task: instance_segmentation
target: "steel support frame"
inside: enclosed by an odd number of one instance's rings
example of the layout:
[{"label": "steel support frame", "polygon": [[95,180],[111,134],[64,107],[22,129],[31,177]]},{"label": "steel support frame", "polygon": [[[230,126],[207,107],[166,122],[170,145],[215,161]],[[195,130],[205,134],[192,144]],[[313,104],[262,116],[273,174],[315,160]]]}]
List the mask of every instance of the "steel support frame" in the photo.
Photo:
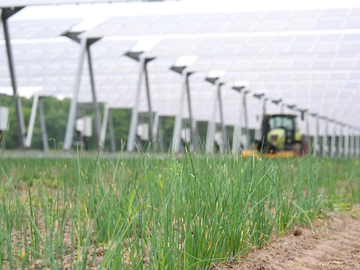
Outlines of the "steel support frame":
[{"label": "steel support frame", "polygon": [[8,24],[8,19],[19,11],[25,7],[17,7],[12,9],[10,8],[4,8],[0,11],[1,19],[3,25],[3,29],[6,47],[7,56],[8,62],[8,66],[11,79],[11,83],[15,100],[15,104],[17,124],[18,133],[19,141],[19,149],[25,149],[26,141],[26,133],[21,100],[17,94],[17,83],[13,58],[12,52],[11,41]]},{"label": "steel support frame", "polygon": [[31,144],[33,135],[34,128],[36,117],[36,111],[38,110],[41,129],[43,145],[44,152],[48,152],[49,150],[47,132],[45,121],[41,97],[37,94],[35,94],[33,98],[33,102],[32,107],[29,123],[27,135],[25,143],[26,148],[31,148]]},{"label": "steel support frame", "polygon": [[[246,99],[246,94],[250,92],[243,89],[239,89],[241,99],[240,102],[239,110],[240,114],[239,117],[239,121],[237,125],[235,125],[234,129],[233,138],[232,153],[235,154],[238,152],[241,146],[241,143],[243,140],[244,150],[248,149],[249,136],[248,127],[247,108]],[[244,121],[244,135],[243,132],[243,119]]]},{"label": "steel support frame", "polygon": [[189,121],[191,129],[191,141],[190,150],[193,151],[197,150],[199,145],[199,138],[196,134],[197,128],[197,122],[194,117],[192,107],[191,96],[190,91],[189,76],[193,74],[195,72],[187,72],[186,75],[186,86],[187,98],[189,117]]},{"label": "steel support frame", "polygon": [[[137,127],[139,119],[139,106],[141,90],[142,82],[142,77],[145,76],[145,83],[147,99],[148,107],[149,122],[149,126],[150,140],[154,139],[153,138],[153,115],[151,101],[149,82],[148,80],[147,63],[154,59],[148,59],[140,56],[139,62],[140,62],[138,82],[134,100],[134,105],[132,109],[132,113],[131,117],[129,133],[128,137],[127,150],[129,153],[135,150],[136,135]],[[155,149],[157,143],[153,143],[152,148]]]},{"label": "steel support frame", "polygon": [[156,141],[156,148],[157,148],[159,144],[159,149],[162,154],[164,151],[164,145],[162,132],[162,128],[160,116],[158,112],[155,113],[154,126],[154,136],[157,140]]},{"label": "steel support frame", "polygon": [[350,142],[350,146],[349,153],[350,157],[354,157],[355,149],[355,145],[354,136],[355,136],[354,132],[354,128],[351,126],[349,126],[349,132]]},{"label": "steel support frame", "polygon": [[318,156],[320,155],[320,151],[319,134],[319,127],[320,129],[319,122],[319,116],[317,113],[312,115],[315,117],[316,125],[315,123],[315,128],[314,145],[314,156]]},{"label": "steel support frame", "polygon": [[302,121],[305,122],[305,133],[304,133],[307,137],[309,140],[310,136],[310,131],[309,114],[310,114],[308,110],[309,109],[298,109],[298,110],[302,115]]},{"label": "steel support frame", "polygon": [[346,131],[344,133],[344,157],[349,157],[349,137],[350,135],[349,133],[350,129],[349,131],[349,127],[348,125],[344,125],[344,126],[346,129]]},{"label": "steel support frame", "polygon": [[216,128],[216,120],[217,110],[219,107],[221,125],[222,139],[223,147],[219,150],[222,152],[227,151],[227,138],[226,129],[224,121],[223,111],[221,97],[221,86],[225,83],[219,82],[215,82],[215,87],[214,100],[212,113],[211,118],[208,123],[206,142],[206,145],[205,149],[206,153],[212,153],[212,148],[215,136]]},{"label": "steel support frame", "polygon": [[360,147],[359,140],[359,128],[355,128],[355,157],[359,157],[360,152],[359,145]]},{"label": "steel support frame", "polygon": [[188,72],[185,67],[182,71],[183,82],[180,100],[180,106],[179,111],[175,118],[174,130],[173,134],[172,143],[172,151],[176,153],[180,152],[181,132],[183,125],[184,121],[183,116],[183,110],[185,99],[185,94],[187,97],[188,111],[189,115],[190,133],[191,138],[190,139],[190,150],[193,151],[196,149],[196,122],[193,117],[191,101],[189,81],[189,77],[194,73],[192,72]]},{"label": "steel support frame", "polygon": [[221,124],[222,138],[223,148],[219,150],[222,152],[227,152],[228,148],[227,139],[226,125],[225,125],[223,109],[222,103],[221,92],[221,83],[219,83],[218,89],[219,87],[218,94],[219,107]]},{"label": "steel support frame", "polygon": [[108,106],[106,106],[104,112],[104,114],[101,128],[100,141],[103,150],[105,147],[105,142],[106,136],[107,124],[109,124],[110,141],[111,145],[111,150],[114,154],[116,152],[116,148],[114,132],[113,122],[111,110]]},{"label": "steel support frame", "polygon": [[[255,129],[255,139],[261,141],[264,139],[262,137],[261,139],[262,129],[262,122],[266,113],[266,103],[268,99],[267,97],[263,96],[260,98],[261,108],[262,106],[262,111],[260,121],[260,127],[257,129]],[[283,111],[283,108],[284,104],[282,104],[282,106],[281,110]]]},{"label": "steel support frame", "polygon": [[[145,80],[146,93],[148,108],[149,127],[149,140],[152,141],[157,138],[155,138],[153,136],[153,117],[152,105],[151,100],[149,83],[147,67],[147,62],[146,58],[145,58],[143,66],[143,69]],[[152,146],[153,151],[155,151],[156,147],[156,143],[153,143]]]},{"label": "steel support frame", "polygon": [[90,46],[99,40],[101,38],[90,38],[92,39],[83,38],[79,39],[77,36],[81,33],[74,33],[68,32],[63,35],[80,44],[80,51],[79,55],[76,75],[73,87],[73,98],[72,98],[69,111],[67,124],[63,150],[70,150],[72,145],[73,139],[73,135],[75,124],[77,104],[78,104],[78,97],[80,90],[81,79],[83,70],[84,62],[85,55],[87,55],[89,72],[90,81],[92,96],[92,102],[94,114],[96,136],[99,143],[101,143],[101,123],[99,106],[97,100],[94,75],[92,61]]},{"label": "steel support frame", "polygon": [[333,125],[333,131],[331,137],[331,150],[330,155],[331,157],[335,157],[337,153],[336,143],[337,127],[336,122],[332,120],[331,121]]},{"label": "steel support frame", "polygon": [[305,131],[308,137],[308,140],[310,140],[310,114],[308,110],[305,113],[305,125],[306,131]]},{"label": "steel support frame", "polygon": [[338,157],[342,157],[344,154],[344,133],[343,124],[338,122],[337,124],[339,125],[340,130],[339,134],[338,147],[338,154],[337,152]]},{"label": "steel support frame", "polygon": [[243,103],[244,117],[245,125],[244,123],[245,131],[245,137],[244,146],[244,150],[246,150],[250,149],[250,138],[248,122],[248,115],[247,106],[246,95],[251,91],[245,91],[243,94]]},{"label": "steel support frame", "polygon": [[183,80],[181,93],[180,100],[180,105],[178,113],[175,117],[174,128],[173,132],[172,145],[172,151],[179,154],[180,150],[181,136],[181,132],[183,124],[183,112],[184,102],[186,91],[186,83],[187,77],[186,72],[184,69],[182,74]]},{"label": "steel support frame", "polygon": [[328,118],[324,117],[321,118],[324,120],[324,134],[322,144],[323,152],[322,150],[322,155],[324,156],[328,156],[330,155],[328,143],[328,133],[329,135],[328,129],[328,125],[329,121]]},{"label": "steel support frame", "polygon": [[109,129],[110,137],[111,151],[114,153],[116,153],[116,147],[114,131],[114,126],[113,121],[112,112],[113,111],[109,110]]},{"label": "steel support frame", "polygon": [[156,112],[154,116],[153,132],[154,140],[153,145],[154,143],[154,151],[156,151],[158,147],[159,143],[158,145],[158,137],[159,133],[158,135],[160,120],[160,116],[158,112]]},{"label": "steel support frame", "polygon": [[[101,122],[99,105],[97,101],[97,97],[96,92],[94,75],[92,61],[91,51],[90,46],[95,42],[92,40],[88,40],[86,49],[87,53],[88,64],[90,80],[91,89],[93,102],[92,104],[93,106],[94,117],[96,137],[97,137],[97,141],[100,142]],[[98,40],[97,38],[96,41]],[[100,146],[102,149],[101,145]]]}]

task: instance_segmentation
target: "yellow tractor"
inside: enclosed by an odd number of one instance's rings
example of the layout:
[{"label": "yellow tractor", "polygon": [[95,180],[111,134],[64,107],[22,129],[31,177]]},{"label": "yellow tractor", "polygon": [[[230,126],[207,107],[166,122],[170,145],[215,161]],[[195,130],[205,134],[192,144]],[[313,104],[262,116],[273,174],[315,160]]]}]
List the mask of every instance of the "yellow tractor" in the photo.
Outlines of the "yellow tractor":
[{"label": "yellow tractor", "polygon": [[259,155],[266,157],[296,157],[308,154],[309,152],[309,145],[308,138],[298,131],[296,120],[297,116],[290,114],[276,114],[272,115],[264,115],[261,127],[261,137],[257,140],[255,139],[252,145],[252,150],[245,150],[242,152],[243,156],[247,157],[255,155]]}]

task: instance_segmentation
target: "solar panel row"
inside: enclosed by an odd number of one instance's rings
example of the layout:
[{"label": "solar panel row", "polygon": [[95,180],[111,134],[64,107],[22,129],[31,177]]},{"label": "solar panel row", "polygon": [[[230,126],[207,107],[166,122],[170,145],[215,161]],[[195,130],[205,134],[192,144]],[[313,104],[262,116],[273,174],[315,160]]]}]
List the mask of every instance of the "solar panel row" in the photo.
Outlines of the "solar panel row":
[{"label": "solar panel row", "polygon": [[[31,20],[10,20],[8,23],[11,33],[11,39],[36,39],[49,38],[56,37],[62,34],[63,32],[77,24],[82,20],[74,17],[69,19],[53,19]],[[4,38],[3,33],[4,32],[0,31],[0,40]]]},{"label": "solar panel row", "polygon": [[45,5],[50,5],[71,4],[79,4],[98,3],[106,3],[127,2],[141,2],[139,1],[145,2],[162,1],[164,0],[0,0],[0,8],[24,7],[26,6]]},{"label": "solar panel row", "polygon": [[[150,82],[151,92],[154,109],[162,115],[174,115],[178,112],[182,78],[168,69],[178,56],[194,54],[200,57],[191,68],[197,71],[190,80],[195,119],[202,121],[210,120],[209,109],[213,101],[213,87],[203,81],[207,71],[214,69],[223,69],[227,71],[224,80],[231,84],[237,80],[250,80],[252,91],[261,91],[274,98],[281,97],[288,103],[295,102],[300,106],[349,123],[357,123],[355,112],[359,112],[357,104],[360,100],[358,95],[360,74],[357,70],[360,64],[358,49],[360,42],[360,34],[354,33],[329,34],[319,33],[316,28],[312,33],[262,34],[258,36],[251,34],[238,36],[222,35],[216,27],[211,24],[211,31],[216,31],[218,36],[194,38],[190,36],[179,38],[165,38],[147,54],[160,57],[149,64]],[[71,95],[79,48],[78,44],[69,41],[59,40],[51,43],[14,44],[14,53],[19,84],[23,86],[44,86],[44,95]],[[136,40],[102,40],[92,46],[96,86],[99,101],[115,108],[132,108],[138,72],[137,63],[125,57],[120,57]],[[317,21],[315,26],[326,18],[337,18],[328,21],[344,20],[341,27],[347,27],[346,23],[360,15],[356,10],[346,10],[330,11],[323,10],[299,13],[293,12],[241,14],[227,15],[230,21],[245,23],[252,18],[257,18],[257,25],[278,18],[289,23],[291,18],[305,18]],[[173,19],[176,25],[190,21],[188,27],[197,24],[202,25],[211,23],[215,15],[205,14],[204,16],[194,15],[175,16],[172,18],[165,16],[125,18],[126,23],[119,22],[120,18],[113,18],[94,30],[104,34],[105,29],[123,29],[130,25],[137,29],[141,29],[147,25],[149,21],[156,23]],[[235,91],[230,91],[231,85],[226,85],[222,92],[226,124],[233,125],[237,122],[239,96]],[[91,102],[90,87],[87,69],[85,64],[79,100],[83,102]],[[251,128],[258,128],[257,116],[259,112],[259,103],[249,95],[249,123]],[[6,63],[5,56],[0,46],[0,87],[9,85]],[[227,24],[225,14],[216,14],[216,25]],[[144,89],[140,100],[142,112],[148,110]],[[20,31],[24,26],[19,24],[10,31]],[[277,107],[269,103],[269,111],[278,111]],[[348,106],[354,108],[354,114],[346,114]],[[154,30],[148,34],[159,34],[159,28]],[[264,31],[254,27],[255,33]],[[111,34],[122,35],[119,31]],[[128,31],[133,38],[135,33]]]},{"label": "solar panel row", "polygon": [[[76,69],[76,60],[78,45],[69,41],[57,45],[49,44],[40,44],[35,58],[24,59],[23,55],[27,55],[27,44],[17,44],[13,49],[24,54],[15,53],[15,60],[22,59],[17,64],[19,83],[23,85],[45,85],[49,95],[58,93],[71,94],[71,87],[73,80],[73,75]],[[99,100],[103,102],[112,101],[112,104],[117,103],[116,107],[124,107],[131,108],[133,103],[133,94],[137,77],[138,68],[135,62],[126,58],[114,58],[114,56],[119,57],[120,53],[130,46],[135,41],[103,41],[93,46],[94,64],[97,87],[99,91]],[[268,92],[276,94],[277,89],[283,89],[282,95],[296,90],[298,83],[300,91],[308,79],[309,83],[305,86],[314,94],[316,89],[326,91],[327,79],[329,75],[345,74],[337,87],[340,89],[349,87],[357,89],[358,85],[357,81],[349,82],[349,76],[359,76],[360,74],[355,71],[346,70],[346,72],[335,70],[322,72],[325,77],[314,77],[321,75],[309,71],[300,73],[296,71],[288,72],[247,72],[243,64],[233,71],[229,68],[225,79],[232,81],[246,78],[259,82],[252,85],[256,89],[268,89]],[[164,114],[174,115],[177,111],[178,106],[177,102],[178,98],[171,89],[181,89],[181,77],[168,71],[172,61],[166,58],[149,63],[150,80],[153,93],[154,107]],[[201,120],[208,119],[209,115],[203,109],[213,102],[210,94],[212,87],[202,83],[206,73],[200,72],[191,78],[193,92],[197,92],[193,98],[196,105],[197,118]],[[90,102],[89,87],[89,80],[85,71],[80,100]],[[322,101],[321,96],[314,95],[314,103],[318,109]],[[271,86],[271,81],[285,81],[289,82],[286,84]],[[209,96],[208,100],[200,98],[201,104],[196,104],[198,96]],[[292,77],[301,75],[303,79],[296,83]],[[230,113],[237,109],[236,106],[226,106]],[[234,118],[228,117],[226,121],[230,124],[235,123]],[[142,102],[142,108],[146,110],[145,95]],[[313,82],[317,79],[323,80],[323,85]],[[35,50],[37,46],[33,45],[28,50]],[[108,57],[101,57],[109,50]],[[208,67],[213,68],[216,64],[211,65],[211,60]],[[231,101],[235,98],[231,96],[227,99]],[[48,57],[55,53],[54,58]],[[224,104],[226,104],[227,98],[226,94]],[[64,55],[70,56],[68,60]]]},{"label": "solar panel row", "polygon": [[360,15],[360,9],[341,9],[337,10],[322,10],[306,11],[262,12],[213,14],[168,15],[156,16],[144,16],[116,17],[110,18],[91,31],[87,32],[84,36],[91,37],[129,35],[180,34],[209,33],[228,33],[251,32],[288,31],[310,31],[314,30],[345,29],[359,29]]}]

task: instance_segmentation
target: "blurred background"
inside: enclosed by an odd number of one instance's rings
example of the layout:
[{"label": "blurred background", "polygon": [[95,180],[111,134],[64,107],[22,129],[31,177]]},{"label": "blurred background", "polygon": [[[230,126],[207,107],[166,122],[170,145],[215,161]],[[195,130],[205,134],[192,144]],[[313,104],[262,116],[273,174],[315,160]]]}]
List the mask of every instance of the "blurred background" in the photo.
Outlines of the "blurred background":
[{"label": "blurred background", "polygon": [[[217,143],[224,149],[226,141],[231,146],[242,141],[242,148],[249,148],[252,141],[260,138],[261,124],[265,114],[291,114],[297,117],[297,129],[324,154],[336,145],[355,147],[359,142],[359,96],[360,1],[254,1],[222,0],[136,1],[0,0],[2,22],[0,34],[0,82],[1,106],[8,109],[8,118],[3,129],[3,148],[8,149],[32,149],[47,150],[49,138],[55,138],[59,149],[69,150],[84,142],[86,149],[97,150],[99,140],[106,151],[117,151],[123,148],[133,152],[135,143],[140,148],[146,146],[148,140],[156,140],[157,151],[167,151],[170,145],[177,152],[181,152],[187,139],[194,150],[206,145],[206,140]],[[354,141],[339,140],[345,136],[353,136]],[[15,91],[19,95],[20,104],[14,96]],[[7,113],[0,111],[0,119]],[[352,154],[358,153],[358,146]]]}]

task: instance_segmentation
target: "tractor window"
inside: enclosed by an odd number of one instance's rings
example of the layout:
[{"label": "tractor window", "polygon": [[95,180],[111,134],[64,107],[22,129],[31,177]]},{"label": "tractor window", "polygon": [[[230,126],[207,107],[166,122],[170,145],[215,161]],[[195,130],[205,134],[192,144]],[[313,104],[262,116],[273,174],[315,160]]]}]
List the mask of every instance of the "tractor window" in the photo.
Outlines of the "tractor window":
[{"label": "tractor window", "polygon": [[[268,131],[278,128],[284,128],[286,132],[286,142],[288,143],[292,142],[295,134],[294,133],[295,128],[294,125],[294,119],[293,117],[279,116],[274,116],[270,118],[268,124],[269,124],[267,132]],[[291,141],[288,140],[290,139]]]}]

